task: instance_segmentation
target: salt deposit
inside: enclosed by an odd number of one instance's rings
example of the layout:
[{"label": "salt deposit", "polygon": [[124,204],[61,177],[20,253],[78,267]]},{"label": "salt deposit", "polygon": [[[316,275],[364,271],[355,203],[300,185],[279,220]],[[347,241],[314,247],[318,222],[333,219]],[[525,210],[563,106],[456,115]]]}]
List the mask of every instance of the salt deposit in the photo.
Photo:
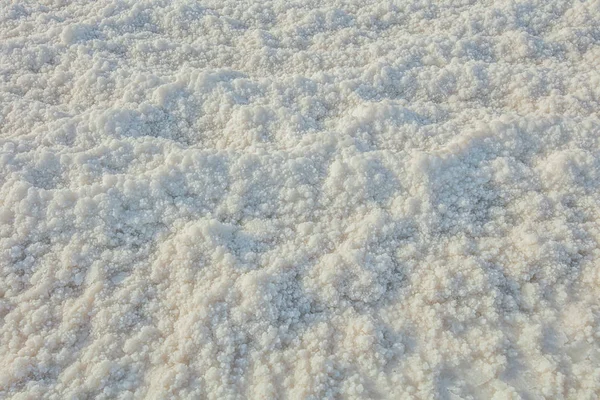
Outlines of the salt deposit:
[{"label": "salt deposit", "polygon": [[600,388],[600,0],[287,1],[185,0],[3,0],[0,6],[0,393],[1,399],[491,399],[598,399]]}]

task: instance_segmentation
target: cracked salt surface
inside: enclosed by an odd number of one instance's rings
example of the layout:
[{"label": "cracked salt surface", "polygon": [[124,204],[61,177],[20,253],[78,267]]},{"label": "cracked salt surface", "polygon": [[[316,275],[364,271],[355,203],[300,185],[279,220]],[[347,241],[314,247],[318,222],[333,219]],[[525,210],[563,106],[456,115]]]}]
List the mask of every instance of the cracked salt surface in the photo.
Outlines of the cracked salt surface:
[{"label": "cracked salt surface", "polygon": [[600,1],[485,1],[249,1],[10,0],[0,3],[0,399],[132,399],[153,398],[260,399],[399,398],[444,399],[597,399],[600,386],[600,69]]}]

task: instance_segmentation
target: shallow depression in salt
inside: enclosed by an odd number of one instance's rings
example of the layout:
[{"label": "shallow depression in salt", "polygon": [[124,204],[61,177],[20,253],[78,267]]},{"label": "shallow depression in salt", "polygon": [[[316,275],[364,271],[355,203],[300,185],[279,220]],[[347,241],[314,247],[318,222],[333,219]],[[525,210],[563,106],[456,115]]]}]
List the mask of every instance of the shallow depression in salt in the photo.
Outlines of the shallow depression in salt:
[{"label": "shallow depression in salt", "polygon": [[132,0],[4,0],[0,8],[0,399],[598,399],[600,382],[600,2],[549,0],[338,1]]}]

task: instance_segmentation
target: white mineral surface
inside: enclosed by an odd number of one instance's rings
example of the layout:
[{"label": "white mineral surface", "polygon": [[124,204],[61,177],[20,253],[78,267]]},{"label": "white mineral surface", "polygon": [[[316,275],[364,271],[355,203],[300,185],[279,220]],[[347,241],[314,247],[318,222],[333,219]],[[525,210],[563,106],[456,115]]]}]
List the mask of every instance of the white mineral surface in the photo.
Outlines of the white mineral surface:
[{"label": "white mineral surface", "polygon": [[0,0],[0,399],[598,399],[600,388],[600,0],[379,0],[242,1],[236,0]]}]

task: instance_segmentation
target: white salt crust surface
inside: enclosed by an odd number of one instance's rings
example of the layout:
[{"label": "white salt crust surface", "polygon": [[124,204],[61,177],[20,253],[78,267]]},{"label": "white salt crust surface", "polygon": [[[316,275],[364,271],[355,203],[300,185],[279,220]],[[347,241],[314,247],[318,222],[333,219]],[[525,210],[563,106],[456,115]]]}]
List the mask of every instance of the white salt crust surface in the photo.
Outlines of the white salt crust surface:
[{"label": "white salt crust surface", "polygon": [[10,399],[597,399],[600,391],[600,1],[288,1],[133,1],[3,0],[0,9],[0,399]]}]

